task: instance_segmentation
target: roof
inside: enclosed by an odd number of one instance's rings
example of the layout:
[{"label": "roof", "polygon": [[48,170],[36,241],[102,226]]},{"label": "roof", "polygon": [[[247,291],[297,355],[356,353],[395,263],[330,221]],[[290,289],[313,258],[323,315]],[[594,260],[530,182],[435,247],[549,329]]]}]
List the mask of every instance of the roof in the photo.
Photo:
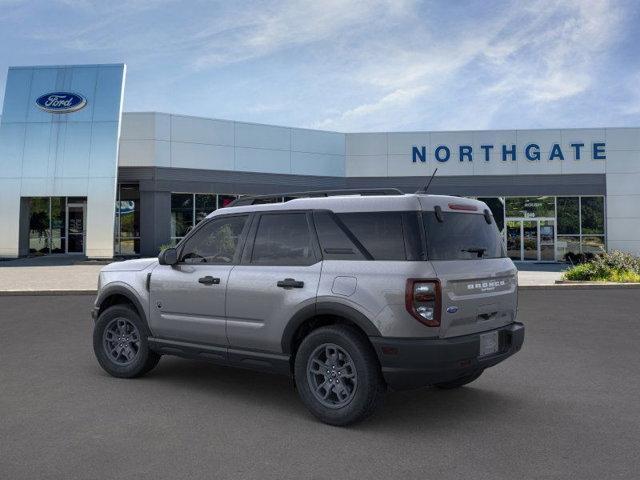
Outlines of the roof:
[{"label": "roof", "polygon": [[416,194],[405,194],[401,195],[367,195],[363,196],[353,195],[339,195],[327,197],[313,197],[293,199],[285,202],[220,208],[208,216],[213,216],[234,213],[299,210],[330,210],[338,213],[353,212],[396,211],[406,211],[421,210],[432,211],[435,206],[440,206],[443,211],[455,211],[460,209],[452,208],[450,205],[474,207],[477,213],[482,213],[488,208],[484,202],[466,198],[452,196]]}]

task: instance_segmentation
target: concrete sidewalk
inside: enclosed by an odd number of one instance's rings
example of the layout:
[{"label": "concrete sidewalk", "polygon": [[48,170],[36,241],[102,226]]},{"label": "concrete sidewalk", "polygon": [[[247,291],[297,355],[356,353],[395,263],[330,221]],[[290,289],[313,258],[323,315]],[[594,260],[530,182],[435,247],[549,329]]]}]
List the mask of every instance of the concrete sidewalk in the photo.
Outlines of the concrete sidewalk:
[{"label": "concrete sidewalk", "polygon": [[[98,273],[104,264],[85,264],[80,257],[54,257],[27,258],[0,262],[0,295],[15,294],[50,294],[95,293],[97,286]],[[519,286],[550,286],[560,279],[562,272],[568,266],[563,264],[542,264],[517,262]]]},{"label": "concrete sidewalk", "polygon": [[561,279],[562,272],[571,266],[567,264],[549,263],[540,263],[514,262],[518,270],[518,280],[520,286],[537,286],[554,285],[556,281]]},{"label": "concrete sidewalk", "polygon": [[0,262],[0,294],[25,293],[41,294],[52,293],[94,293],[97,288],[98,272],[105,265],[101,264],[82,264],[82,257],[59,256],[53,257],[24,258]]}]

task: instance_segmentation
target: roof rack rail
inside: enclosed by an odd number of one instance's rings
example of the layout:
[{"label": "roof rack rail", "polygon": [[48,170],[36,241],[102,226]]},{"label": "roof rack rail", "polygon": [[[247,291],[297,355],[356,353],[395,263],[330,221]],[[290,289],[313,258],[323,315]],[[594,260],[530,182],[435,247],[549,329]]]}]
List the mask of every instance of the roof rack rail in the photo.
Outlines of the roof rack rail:
[{"label": "roof rack rail", "polygon": [[275,203],[268,200],[280,197],[304,198],[315,197],[325,197],[343,195],[359,195],[363,196],[378,195],[402,195],[405,193],[400,190],[395,188],[371,188],[369,189],[349,189],[327,190],[276,193],[272,194],[249,196],[243,196],[238,198],[227,205],[227,207],[236,206],[245,206],[264,203]]}]

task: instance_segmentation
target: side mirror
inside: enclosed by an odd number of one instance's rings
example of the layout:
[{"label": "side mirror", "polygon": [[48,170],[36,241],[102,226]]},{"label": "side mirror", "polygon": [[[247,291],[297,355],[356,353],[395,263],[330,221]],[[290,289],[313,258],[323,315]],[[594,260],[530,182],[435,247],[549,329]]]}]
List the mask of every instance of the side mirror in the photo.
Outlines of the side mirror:
[{"label": "side mirror", "polygon": [[159,254],[158,259],[160,265],[175,265],[178,261],[177,254],[177,250],[174,248],[169,248],[164,250]]}]

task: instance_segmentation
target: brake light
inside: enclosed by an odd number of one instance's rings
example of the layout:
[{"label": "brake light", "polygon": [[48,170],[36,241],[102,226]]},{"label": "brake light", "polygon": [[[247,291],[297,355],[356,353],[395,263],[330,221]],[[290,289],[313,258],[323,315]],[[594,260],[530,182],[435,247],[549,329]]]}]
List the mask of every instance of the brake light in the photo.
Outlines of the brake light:
[{"label": "brake light", "polygon": [[426,326],[435,327],[440,326],[441,308],[441,296],[440,283],[436,280],[407,279],[405,297],[406,309],[411,315]]},{"label": "brake light", "polygon": [[451,210],[470,211],[477,211],[477,207],[472,205],[450,203],[448,206]]}]

